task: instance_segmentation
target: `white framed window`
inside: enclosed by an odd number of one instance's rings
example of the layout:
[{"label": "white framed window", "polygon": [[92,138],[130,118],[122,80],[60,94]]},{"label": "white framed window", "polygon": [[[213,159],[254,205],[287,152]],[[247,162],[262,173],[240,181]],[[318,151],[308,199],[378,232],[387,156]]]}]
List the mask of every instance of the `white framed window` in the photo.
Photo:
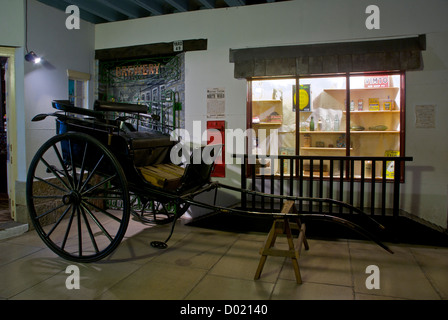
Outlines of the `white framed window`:
[{"label": "white framed window", "polygon": [[88,108],[88,84],[91,78],[90,74],[72,70],[67,70],[68,82],[68,94],[70,103],[77,107]]}]

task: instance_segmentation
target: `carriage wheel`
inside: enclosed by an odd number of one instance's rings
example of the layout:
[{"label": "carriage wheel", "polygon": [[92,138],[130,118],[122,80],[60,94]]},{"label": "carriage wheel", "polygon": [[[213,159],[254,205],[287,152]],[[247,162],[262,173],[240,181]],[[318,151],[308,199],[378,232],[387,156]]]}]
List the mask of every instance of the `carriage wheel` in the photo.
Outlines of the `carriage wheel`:
[{"label": "carriage wheel", "polygon": [[177,217],[181,217],[189,208],[189,204],[182,202],[177,203],[174,201],[163,202],[156,200],[149,200],[139,196],[135,195],[131,195],[131,212],[136,218],[145,223],[164,224],[168,223],[172,221]]},{"label": "carriage wheel", "polygon": [[102,259],[114,251],[121,241],[126,231],[129,220],[129,196],[126,178],[122,168],[114,155],[101,143],[90,136],[80,133],[66,133],[54,137],[47,141],[37,152],[30,165],[27,180],[27,204],[31,220],[38,234],[50,249],[60,256],[68,260],[79,262],[92,262]]}]

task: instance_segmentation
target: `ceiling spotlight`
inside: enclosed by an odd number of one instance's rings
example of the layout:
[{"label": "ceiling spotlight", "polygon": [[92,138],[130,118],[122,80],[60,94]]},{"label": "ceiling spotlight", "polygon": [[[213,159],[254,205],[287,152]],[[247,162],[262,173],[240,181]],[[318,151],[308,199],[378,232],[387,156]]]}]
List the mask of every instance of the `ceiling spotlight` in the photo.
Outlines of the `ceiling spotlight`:
[{"label": "ceiling spotlight", "polygon": [[35,62],[33,63],[37,64],[41,62],[41,58],[37,56],[35,52],[33,51],[31,51],[25,55],[25,60],[31,62]]}]

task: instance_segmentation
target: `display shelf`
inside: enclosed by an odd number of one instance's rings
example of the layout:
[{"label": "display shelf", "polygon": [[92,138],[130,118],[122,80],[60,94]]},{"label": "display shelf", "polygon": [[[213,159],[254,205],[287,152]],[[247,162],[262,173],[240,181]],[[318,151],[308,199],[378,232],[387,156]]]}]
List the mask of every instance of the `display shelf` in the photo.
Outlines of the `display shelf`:
[{"label": "display shelf", "polygon": [[[399,114],[400,112],[399,108],[394,110],[358,110],[350,111],[351,114],[388,114],[386,113],[393,114]],[[343,111],[343,114],[346,114],[346,111]]]},{"label": "display shelf", "polygon": [[[387,134],[394,133],[392,134],[400,133],[400,131],[396,130],[364,130],[360,131],[356,130],[351,130],[350,133],[353,134],[368,134],[387,133]],[[345,131],[300,131],[300,134],[311,134],[315,135],[322,134],[344,134],[347,132]]]},{"label": "display shelf", "polygon": [[385,131],[387,130],[381,131],[368,130],[358,131],[353,131],[355,130],[349,132],[352,134],[398,134],[401,132],[399,131]]},{"label": "display shelf", "polygon": [[[391,90],[397,93],[399,93],[398,92],[400,88],[398,87],[379,87],[375,88],[351,88],[350,91],[357,92],[368,91],[387,90]],[[328,89],[324,89],[323,91],[331,93],[332,92],[344,92],[347,90],[344,88],[326,88]]]},{"label": "display shelf", "polygon": [[257,118],[259,121],[251,121],[255,124],[262,124],[267,125],[274,124],[281,125],[283,120],[283,111],[282,100],[254,100],[252,103],[252,119]]},{"label": "display shelf", "polygon": [[282,125],[282,123],[274,122],[252,122],[253,125],[257,125],[270,126],[275,125],[273,126],[278,126]]},{"label": "display shelf", "polygon": [[[345,151],[346,149],[347,148],[330,147],[301,147],[301,149],[306,150],[326,151]],[[353,148],[350,148],[350,150],[353,150]]]},{"label": "display shelf", "polygon": [[300,131],[300,134],[344,134],[347,132],[345,131]]}]

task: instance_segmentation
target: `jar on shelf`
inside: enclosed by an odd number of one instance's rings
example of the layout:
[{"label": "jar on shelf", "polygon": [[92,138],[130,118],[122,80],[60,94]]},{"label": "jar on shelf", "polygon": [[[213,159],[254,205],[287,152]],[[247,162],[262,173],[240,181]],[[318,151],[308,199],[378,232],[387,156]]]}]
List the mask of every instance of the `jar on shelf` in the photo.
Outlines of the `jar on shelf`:
[{"label": "jar on shelf", "polygon": [[309,134],[305,134],[304,137],[304,147],[311,147],[311,135]]}]

